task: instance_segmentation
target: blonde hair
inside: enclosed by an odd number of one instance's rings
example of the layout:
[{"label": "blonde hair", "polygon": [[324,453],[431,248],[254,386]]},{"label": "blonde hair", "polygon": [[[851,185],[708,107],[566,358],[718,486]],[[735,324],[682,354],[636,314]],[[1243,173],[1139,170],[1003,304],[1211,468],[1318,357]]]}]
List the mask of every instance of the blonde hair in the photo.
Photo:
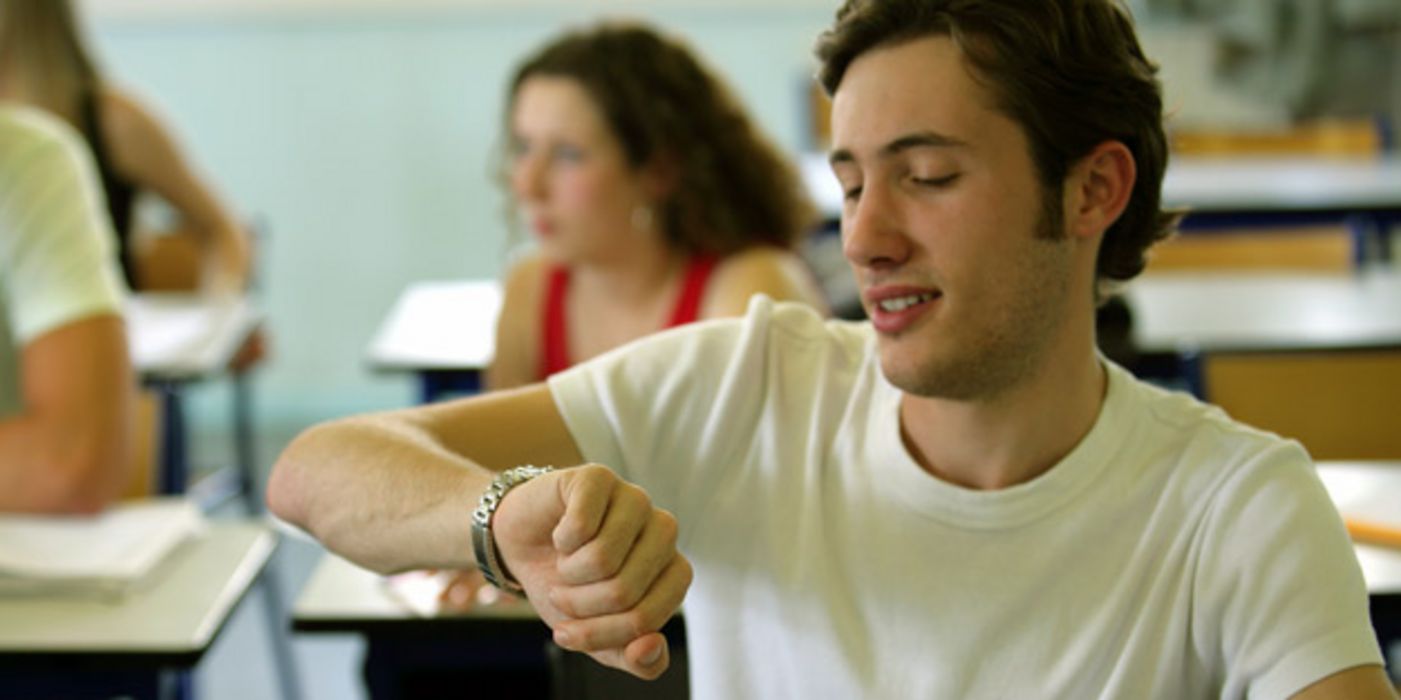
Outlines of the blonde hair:
[{"label": "blonde hair", "polygon": [[4,86],[7,92],[20,95],[25,101],[76,123],[80,94],[95,90],[100,82],[99,73],[85,46],[81,29],[69,0],[0,0],[0,76],[0,80],[15,81],[15,85]]}]

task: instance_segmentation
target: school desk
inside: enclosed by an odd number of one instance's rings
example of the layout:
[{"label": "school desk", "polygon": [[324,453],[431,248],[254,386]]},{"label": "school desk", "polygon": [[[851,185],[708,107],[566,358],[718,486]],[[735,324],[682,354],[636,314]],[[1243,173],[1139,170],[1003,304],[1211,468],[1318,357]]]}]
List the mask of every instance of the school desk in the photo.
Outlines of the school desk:
[{"label": "school desk", "polygon": [[380,326],[366,354],[369,367],[378,373],[414,373],[419,381],[421,402],[428,403],[452,392],[476,392],[482,388],[481,375],[494,356],[495,324],[501,303],[501,290],[495,280],[417,281],[403,291]]},{"label": "school desk", "polygon": [[230,362],[252,337],[262,323],[262,315],[246,298],[216,299],[188,294],[133,294],[125,310],[133,362],[144,383],[159,392],[162,401],[163,431],[157,490],[165,494],[185,493],[191,488],[187,425],[184,414],[183,388],[187,385],[228,375],[233,383],[232,417],[235,439],[234,486],[222,486],[228,479],[223,471],[203,488],[216,491],[238,491],[249,515],[261,512],[261,499],[254,486],[253,421],[250,379],[244,372],[229,372]]},{"label": "school desk", "polygon": [[189,672],[199,663],[243,597],[263,572],[276,545],[275,535],[262,523],[214,521],[204,534],[181,546],[153,571],[146,584],[116,601],[68,596],[0,598],[0,697],[86,697],[89,693],[126,694],[142,699],[187,697],[190,691]]},{"label": "school desk", "polygon": [[[321,558],[293,607],[293,630],[304,633],[349,633],[363,636],[368,646],[364,677],[371,697],[376,700],[404,697],[413,676],[432,679],[435,675],[468,673],[493,686],[520,683],[529,691],[552,692],[557,698],[600,697],[621,700],[654,697],[684,697],[687,682],[684,657],[684,621],[679,614],[662,630],[672,642],[673,666],[661,679],[650,684],[599,666],[584,656],[563,652],[551,643],[551,633],[526,602],[514,599],[509,603],[475,608],[465,613],[440,613],[436,605],[437,588],[411,573],[409,585],[390,586],[386,578],[329,553]],[[519,687],[508,696],[530,695]],[[426,690],[420,687],[418,693],[439,691],[436,687]]]},{"label": "school desk", "polygon": [[1170,353],[1325,350],[1401,348],[1401,271],[1380,266],[1348,274],[1295,274],[1233,271],[1200,273],[1178,272],[1145,275],[1128,283],[1123,292],[1133,312],[1134,343],[1141,351]]},{"label": "school desk", "polygon": [[[236,372],[230,363],[253,341],[263,321],[263,315],[246,297],[218,298],[182,293],[133,294],[125,308],[133,360],[144,384],[160,393],[163,414],[160,464],[157,491],[161,494],[189,494],[206,509],[232,495],[239,497],[247,516],[263,513],[262,493],[257,486],[253,406],[251,379],[246,369]],[[232,383],[233,470],[221,469],[197,483],[190,483],[188,428],[184,412],[184,388],[194,383],[218,379],[226,376]],[[283,697],[290,700],[299,696],[295,658],[284,630],[285,618],[279,572],[271,570],[259,580],[266,594],[263,603]]]},{"label": "school desk", "polygon": [[[1401,641],[1401,461],[1338,461],[1318,463],[1318,474],[1353,535],[1355,550],[1368,586],[1371,617],[1384,654],[1392,653],[1391,648]],[[1393,658],[1388,661],[1393,665],[1401,660]]]}]

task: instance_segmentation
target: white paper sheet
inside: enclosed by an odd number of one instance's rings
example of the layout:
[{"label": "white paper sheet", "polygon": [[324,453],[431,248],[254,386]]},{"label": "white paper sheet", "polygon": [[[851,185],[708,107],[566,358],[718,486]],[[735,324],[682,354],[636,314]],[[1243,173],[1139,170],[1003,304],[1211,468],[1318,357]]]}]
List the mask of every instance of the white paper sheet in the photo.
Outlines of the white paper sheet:
[{"label": "white paper sheet", "polygon": [[118,592],[139,582],[180,544],[204,529],[203,516],[192,502],[183,498],[160,498],[118,504],[97,517],[80,517],[0,515],[0,595],[31,594],[89,589],[100,592]]}]

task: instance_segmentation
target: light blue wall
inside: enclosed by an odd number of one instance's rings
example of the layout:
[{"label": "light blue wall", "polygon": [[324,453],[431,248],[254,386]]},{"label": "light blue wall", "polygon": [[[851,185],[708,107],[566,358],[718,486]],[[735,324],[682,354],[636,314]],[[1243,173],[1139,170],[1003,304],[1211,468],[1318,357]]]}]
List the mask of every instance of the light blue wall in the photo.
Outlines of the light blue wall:
[{"label": "light blue wall", "polygon": [[[590,18],[583,10],[511,10],[497,7],[396,13],[389,8],[342,18],[309,13],[232,18],[97,16],[91,24],[101,58],[111,75],[149,97],[175,124],[190,152],[238,210],[265,218],[270,235],[263,253],[263,307],[268,315],[273,355],[257,382],[260,410],[268,421],[300,422],[367,409],[403,405],[413,398],[408,379],[372,376],[364,366],[363,351],[399,290],[416,279],[496,276],[507,244],[500,195],[491,178],[503,84],[517,59],[566,24]],[[643,15],[684,36],[727,77],[768,132],[794,153],[805,145],[807,123],[802,80],[812,69],[809,49],[837,3],[813,2],[808,5],[760,9],[667,9]],[[195,418],[224,411],[222,394],[195,399]]]}]

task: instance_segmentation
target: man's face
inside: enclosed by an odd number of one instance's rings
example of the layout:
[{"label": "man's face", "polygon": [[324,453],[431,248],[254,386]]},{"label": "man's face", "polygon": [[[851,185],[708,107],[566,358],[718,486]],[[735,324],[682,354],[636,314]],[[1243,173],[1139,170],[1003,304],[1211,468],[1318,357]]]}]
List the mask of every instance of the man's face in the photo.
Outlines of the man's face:
[{"label": "man's face", "polygon": [[[855,272],[865,309],[877,331],[883,372],[894,385],[913,395],[961,400],[992,399],[1036,372],[1064,330],[1073,291],[1073,246],[1064,235],[1064,221],[1048,214],[1026,137],[1021,127],[993,107],[993,97],[967,70],[959,48],[947,37],[933,36],[866,52],[850,65],[833,99],[833,168],[845,192],[842,226],[844,251]],[[1059,187],[1049,196],[1062,197]]]}]

